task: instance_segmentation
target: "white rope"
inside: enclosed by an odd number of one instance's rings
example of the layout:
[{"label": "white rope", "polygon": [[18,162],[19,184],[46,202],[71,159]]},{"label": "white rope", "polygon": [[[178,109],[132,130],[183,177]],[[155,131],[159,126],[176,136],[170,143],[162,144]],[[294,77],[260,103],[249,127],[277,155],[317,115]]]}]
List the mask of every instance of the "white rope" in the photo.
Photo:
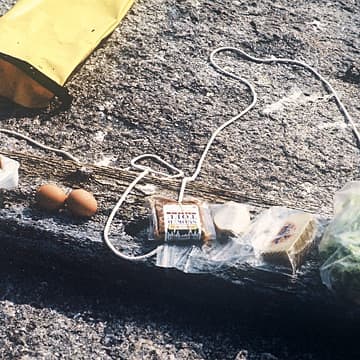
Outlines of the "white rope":
[{"label": "white rope", "polygon": [[[309,65],[304,62],[285,58],[258,58],[251,56],[240,49],[232,47],[221,47],[214,50],[210,55],[210,62],[217,71],[246,85],[250,91],[252,99],[251,103],[241,112],[224,123],[213,132],[198,162],[194,172],[191,177],[184,177],[182,171],[165,162],[156,155],[150,154],[142,155],[132,160],[131,164],[135,168],[144,171],[125,192],[111,214],[107,222],[104,233],[105,241],[115,254],[123,258],[130,260],[140,260],[151,257],[157,254],[161,247],[159,247],[145,255],[131,258],[116,250],[111,244],[111,248],[107,237],[111,222],[115,214],[133,187],[147,174],[151,172],[158,175],[163,175],[165,174],[143,166],[136,164],[137,161],[147,157],[152,157],[178,173],[175,177],[183,177],[178,198],[180,204],[183,200],[187,183],[191,181],[195,181],[200,173],[206,157],[216,137],[220,134],[222,130],[241,118],[255,106],[257,101],[257,94],[252,84],[245,79],[233,73],[226,70],[215,62],[214,57],[221,52],[229,51],[238,53],[248,60],[258,63],[277,64],[275,63],[301,66],[308,70],[314,75],[321,80],[335,99],[338,107],[346,119],[351,125],[359,145],[360,143],[360,135],[355,124],[340,99],[336,92],[328,81]],[[171,176],[166,175],[165,178],[169,179]]]},{"label": "white rope", "polygon": [[214,50],[210,55],[210,63],[221,73],[227,76],[238,80],[246,85],[250,90],[253,99],[251,104],[246,109],[223,124],[214,131],[205,148],[194,172],[192,176],[183,179],[178,199],[180,203],[183,199],[186,185],[189,181],[195,181],[200,173],[202,167],[207,154],[213,142],[222,130],[240,118],[255,106],[257,99],[257,95],[255,90],[251,84],[246,80],[235,74],[225,70],[224,68],[217,64],[213,57],[219,53],[227,51],[238,53],[248,60],[258,63],[273,64],[279,63],[280,64],[284,64],[297,65],[305,68],[321,80],[335,99],[339,109],[352,127],[354,134],[355,134],[358,145],[360,145],[360,134],[354,122],[334,89],[328,81],[314,69],[304,62],[285,58],[257,58],[250,55],[240,49],[232,47],[221,47]]},{"label": "white rope", "polygon": [[73,161],[77,163],[81,162],[75,157],[68,152],[45,145],[27,136],[17,132],[10,130],[2,128],[0,128],[0,132],[20,138],[38,147],[58,154]]},{"label": "white rope", "polygon": [[[354,133],[359,146],[360,144],[360,134],[354,122],[334,89],[329,82],[314,69],[304,62],[285,58],[258,58],[250,55],[240,49],[232,47],[221,47],[214,50],[210,55],[210,62],[217,71],[246,85],[250,91],[252,99],[251,103],[244,110],[221,125],[213,132],[198,162],[194,172],[191,176],[185,177],[182,171],[162,159],[158,155],[152,154],[143,154],[131,160],[132,168],[142,171],[128,187],[123,194],[113,209],[106,222],[103,233],[104,241],[111,251],[117,256],[126,260],[137,261],[149,258],[157,254],[161,248],[160,246],[146,254],[137,256],[133,256],[125,255],[114,247],[109,239],[109,235],[112,222],[117,212],[124,202],[129,194],[137,184],[140,181],[146,176],[151,174],[159,179],[166,180],[177,178],[182,178],[181,186],[178,197],[179,204],[183,201],[185,191],[187,183],[191,181],[195,181],[200,173],[206,157],[215,139],[221,132],[224,129],[239,119],[253,108],[257,101],[257,94],[252,84],[243,78],[225,69],[216,63],[214,59],[217,54],[227,51],[234,52],[239,54],[246,59],[257,63],[272,64],[283,64],[300,66],[308,70],[319,79],[334,98],[339,109],[343,114],[345,118],[352,127]],[[55,152],[79,163],[78,159],[67,152],[44,145],[34,140],[29,137],[10,130],[0,129],[0,132],[19,137],[43,149]],[[140,164],[138,162],[147,159],[151,159],[166,167],[176,174],[171,175]]]},{"label": "white rope", "polygon": [[[161,175],[161,180],[166,179],[172,179],[180,177],[180,178],[184,177],[184,175],[183,171],[177,168],[171,164],[165,161],[157,155],[153,154],[144,154],[137,157],[136,157],[131,160],[131,165],[136,169],[138,169],[142,171],[148,170],[150,173],[154,174]],[[161,172],[137,163],[140,161],[145,159],[152,159],[168,168],[169,169],[175,172],[175,174],[173,175]]]},{"label": "white rope", "polygon": [[113,209],[106,222],[103,233],[103,236],[105,243],[114,254],[121,258],[126,260],[137,261],[143,260],[151,257],[157,254],[160,248],[158,247],[146,254],[138,256],[132,256],[126,255],[118,250],[114,246],[109,239],[109,234],[111,225],[114,217],[121,206],[131,191],[136,185],[140,180],[150,173],[150,169],[145,169],[128,187],[123,194]]},{"label": "white rope", "polygon": [[220,48],[213,51],[210,55],[210,61],[213,66],[219,71],[224,74],[241,82],[247,86],[251,92],[252,100],[249,106],[245,108],[242,112],[233,117],[224,123],[213,132],[199,160],[196,168],[192,176],[183,178],[178,198],[179,203],[183,201],[185,190],[187,183],[191,181],[195,181],[201,171],[203,164],[212,144],[217,136],[221,133],[222,130],[233,123],[239,119],[248,112],[254,107],[257,101],[257,94],[254,88],[251,83],[244,79],[232,73],[227,71],[219,66],[214,62],[214,56],[219,52],[229,48]]},{"label": "white rope", "polygon": [[[158,179],[167,180],[185,176],[183,172],[171,164],[162,159],[158,156],[153,154],[143,154],[131,160],[131,164],[134,168],[142,171],[136,178],[127,188],[120,198],[110,214],[106,222],[103,232],[103,237],[105,243],[114,254],[121,258],[126,260],[137,261],[143,260],[155,256],[160,250],[162,246],[159,246],[153,250],[143,255],[135,256],[131,256],[127,255],[115,248],[115,246],[110,242],[109,235],[112,222],[117,212],[124,202],[129,194],[140,181],[146,176],[150,174],[162,176]],[[155,170],[153,168],[139,164],[138,162],[147,159],[151,159],[161,164],[165,167],[175,172],[175,174],[169,174]]]}]

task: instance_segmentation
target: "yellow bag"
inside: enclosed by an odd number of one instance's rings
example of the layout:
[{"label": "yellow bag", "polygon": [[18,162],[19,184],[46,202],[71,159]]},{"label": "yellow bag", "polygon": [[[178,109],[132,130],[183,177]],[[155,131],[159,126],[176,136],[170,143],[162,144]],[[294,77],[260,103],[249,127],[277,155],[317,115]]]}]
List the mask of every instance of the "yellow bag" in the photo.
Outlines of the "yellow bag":
[{"label": "yellow bag", "polygon": [[76,67],[85,60],[101,41],[113,31],[127,12],[135,0],[18,0],[15,6],[0,19],[0,96],[4,96],[25,107],[37,108],[46,107],[55,94],[64,102],[68,102],[70,97],[63,86]]}]

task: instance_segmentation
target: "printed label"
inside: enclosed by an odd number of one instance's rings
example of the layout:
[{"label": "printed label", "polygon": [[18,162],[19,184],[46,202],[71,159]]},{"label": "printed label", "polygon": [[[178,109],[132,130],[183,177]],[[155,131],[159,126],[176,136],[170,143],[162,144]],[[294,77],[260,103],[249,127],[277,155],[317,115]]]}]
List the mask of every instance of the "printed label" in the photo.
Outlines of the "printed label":
[{"label": "printed label", "polygon": [[165,241],[199,241],[201,238],[201,224],[199,210],[198,206],[196,205],[168,204],[163,207],[164,212],[165,234]]}]

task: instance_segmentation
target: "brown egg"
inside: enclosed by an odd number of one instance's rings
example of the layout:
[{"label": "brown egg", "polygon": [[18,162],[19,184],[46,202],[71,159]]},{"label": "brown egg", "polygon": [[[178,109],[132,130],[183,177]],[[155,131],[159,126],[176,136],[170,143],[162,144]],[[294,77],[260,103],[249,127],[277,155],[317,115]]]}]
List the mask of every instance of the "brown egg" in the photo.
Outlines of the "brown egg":
[{"label": "brown egg", "polygon": [[97,209],[97,202],[92,194],[82,189],[77,189],[72,191],[71,192],[66,200],[66,204],[70,212],[74,215],[80,217],[91,217],[96,213]]},{"label": "brown egg", "polygon": [[59,187],[55,185],[51,184],[44,184],[38,188],[36,195],[36,201],[38,206],[43,209],[53,211],[58,210],[63,207],[67,197],[66,193]]}]

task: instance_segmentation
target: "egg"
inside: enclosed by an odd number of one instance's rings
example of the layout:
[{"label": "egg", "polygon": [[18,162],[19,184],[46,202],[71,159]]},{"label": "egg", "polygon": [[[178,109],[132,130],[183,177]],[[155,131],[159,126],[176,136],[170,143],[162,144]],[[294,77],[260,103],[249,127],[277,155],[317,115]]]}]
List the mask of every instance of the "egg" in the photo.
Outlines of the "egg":
[{"label": "egg", "polygon": [[75,189],[77,190],[72,190],[68,197],[66,201],[66,205],[70,212],[74,215],[80,217],[91,217],[96,213],[97,209],[97,202],[93,195],[89,192],[85,190],[81,189]]},{"label": "egg", "polygon": [[46,210],[53,211],[58,210],[63,207],[67,197],[66,193],[62,189],[56,185],[52,184],[44,184],[37,189],[36,196],[36,202],[39,207]]}]

